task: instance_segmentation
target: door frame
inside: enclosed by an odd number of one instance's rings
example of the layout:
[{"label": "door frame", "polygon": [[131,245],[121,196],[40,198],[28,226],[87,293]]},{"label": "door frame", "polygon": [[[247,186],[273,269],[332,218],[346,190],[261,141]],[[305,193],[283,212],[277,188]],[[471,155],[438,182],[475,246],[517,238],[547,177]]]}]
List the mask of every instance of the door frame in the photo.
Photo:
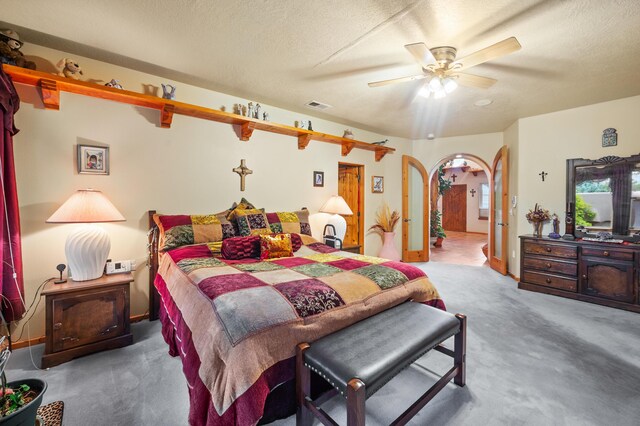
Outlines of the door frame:
[{"label": "door frame", "polygon": [[[508,238],[509,228],[508,224],[509,214],[509,178],[508,155],[508,147],[505,145],[498,150],[492,164],[490,184],[490,203],[489,232],[489,263],[491,268],[504,275],[507,275],[508,263]],[[495,223],[495,204],[497,194],[495,194],[495,173],[497,165],[500,160],[502,167],[502,194],[500,194],[502,201],[502,215],[499,223]],[[502,252],[500,258],[494,256],[495,242],[495,226],[502,226],[501,241]]]},{"label": "door frame", "polygon": [[[358,244],[360,247],[360,254],[364,253],[364,236],[365,230],[364,226],[365,210],[365,178],[364,180],[365,172],[365,166],[361,164],[342,162],[338,162],[338,169],[340,169],[340,166],[353,167],[358,168],[358,172],[360,177],[358,184],[358,197],[360,204],[360,216],[358,219],[359,232],[358,233]],[[338,193],[339,195],[339,188]],[[339,181],[338,184],[339,187]]]},{"label": "door frame", "polygon": [[[429,249],[430,211],[429,198],[430,178],[428,173],[420,161],[413,157],[406,155],[402,155],[402,215],[403,219],[402,224],[402,259],[406,262],[425,262],[429,261]],[[409,230],[409,179],[408,174],[409,166],[415,167],[420,173],[422,177],[424,186],[423,191],[423,246],[422,250],[414,250],[410,251],[408,248]]]}]

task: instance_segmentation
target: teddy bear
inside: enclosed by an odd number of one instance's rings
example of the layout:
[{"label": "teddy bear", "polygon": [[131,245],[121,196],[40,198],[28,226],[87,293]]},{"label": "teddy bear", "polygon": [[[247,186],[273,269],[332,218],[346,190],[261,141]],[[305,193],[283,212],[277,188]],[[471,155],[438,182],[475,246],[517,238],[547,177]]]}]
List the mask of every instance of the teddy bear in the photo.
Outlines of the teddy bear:
[{"label": "teddy bear", "polygon": [[29,61],[25,58],[23,53],[19,50],[23,44],[20,40],[18,34],[13,30],[10,29],[6,30],[0,31],[0,63],[18,66],[19,67],[35,70],[36,66],[35,62]]},{"label": "teddy bear", "polygon": [[57,67],[62,69],[58,74],[60,76],[70,78],[76,80],[84,80],[84,75],[82,70],[78,63],[71,59],[67,58],[63,58],[58,62]]}]

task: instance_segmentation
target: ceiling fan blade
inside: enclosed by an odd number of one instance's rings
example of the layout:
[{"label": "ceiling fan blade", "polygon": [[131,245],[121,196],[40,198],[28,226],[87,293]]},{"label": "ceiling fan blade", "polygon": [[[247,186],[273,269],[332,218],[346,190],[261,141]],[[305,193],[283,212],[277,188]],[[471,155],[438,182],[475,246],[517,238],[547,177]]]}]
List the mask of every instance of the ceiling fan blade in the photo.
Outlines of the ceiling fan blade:
[{"label": "ceiling fan blade", "polygon": [[416,80],[427,78],[429,76],[426,74],[421,74],[419,75],[415,75],[411,76],[392,79],[373,82],[368,83],[368,87],[378,87],[387,85],[392,84],[399,83]]},{"label": "ceiling fan blade", "polygon": [[420,43],[407,44],[405,47],[414,57],[423,69],[433,65],[437,64],[437,62],[431,51],[428,48],[425,43],[420,42]]},{"label": "ceiling fan blade", "polygon": [[509,54],[519,50],[521,46],[517,39],[513,36],[493,45],[480,50],[465,57],[455,61],[450,68],[461,70],[470,68],[483,63]]},{"label": "ceiling fan blade", "polygon": [[485,77],[464,73],[457,73],[451,75],[458,78],[456,78],[457,83],[463,86],[487,89],[494,85],[498,81],[491,78]]}]

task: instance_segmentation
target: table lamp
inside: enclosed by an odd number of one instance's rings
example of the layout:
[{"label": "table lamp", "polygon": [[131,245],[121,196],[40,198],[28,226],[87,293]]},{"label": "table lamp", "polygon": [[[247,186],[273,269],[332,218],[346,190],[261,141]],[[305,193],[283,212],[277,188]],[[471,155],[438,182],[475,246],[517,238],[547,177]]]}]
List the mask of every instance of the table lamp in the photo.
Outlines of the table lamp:
[{"label": "table lamp", "polygon": [[326,223],[334,226],[336,233],[336,237],[343,241],[346,233],[347,225],[346,220],[340,215],[353,215],[352,211],[344,199],[338,195],[333,195],[321,208],[319,211],[323,213],[328,213],[333,214]]},{"label": "table lamp", "polygon": [[86,281],[101,277],[103,272],[110,249],[110,240],[106,231],[93,223],[122,221],[126,220],[123,216],[102,192],[91,189],[83,189],[76,192],[45,222],[50,223],[82,223],[87,224],[78,227],[68,235],[65,245],[65,251],[70,273],[74,281]]}]

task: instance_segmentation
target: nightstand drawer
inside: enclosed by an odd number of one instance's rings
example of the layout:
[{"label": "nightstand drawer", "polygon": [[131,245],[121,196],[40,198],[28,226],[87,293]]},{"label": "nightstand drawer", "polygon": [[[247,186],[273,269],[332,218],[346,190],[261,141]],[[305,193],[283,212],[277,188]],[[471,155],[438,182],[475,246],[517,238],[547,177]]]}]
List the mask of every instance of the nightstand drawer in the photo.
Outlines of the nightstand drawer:
[{"label": "nightstand drawer", "polygon": [[551,243],[543,243],[531,241],[524,241],[524,252],[528,254],[547,255],[562,258],[573,259],[577,259],[578,256],[577,247],[565,245],[558,245]]},{"label": "nightstand drawer", "polygon": [[53,351],[60,351],[92,343],[124,334],[125,328],[124,308],[126,301],[126,289],[122,286],[80,295],[66,295],[53,298]]},{"label": "nightstand drawer", "polygon": [[559,273],[577,277],[577,262],[567,262],[552,260],[548,258],[531,257],[527,256],[524,259],[524,267],[528,269],[533,269],[555,273]]},{"label": "nightstand drawer", "polygon": [[586,247],[582,249],[582,256],[590,256],[603,257],[620,260],[633,260],[633,252],[623,251],[614,249],[604,248],[596,248]]},{"label": "nightstand drawer", "polygon": [[550,287],[573,292],[577,292],[577,279],[572,279],[554,275],[541,273],[530,271],[524,271],[523,278],[524,282]]}]

